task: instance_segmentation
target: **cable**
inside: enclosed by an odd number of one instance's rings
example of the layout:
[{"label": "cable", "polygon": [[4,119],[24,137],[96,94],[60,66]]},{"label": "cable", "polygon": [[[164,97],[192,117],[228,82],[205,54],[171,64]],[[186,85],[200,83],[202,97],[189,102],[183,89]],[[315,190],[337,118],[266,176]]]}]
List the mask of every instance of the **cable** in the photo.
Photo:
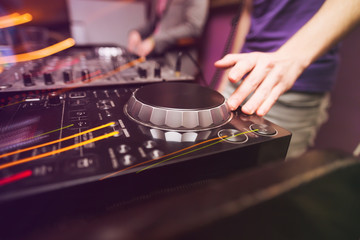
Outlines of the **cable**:
[{"label": "cable", "polygon": [[193,56],[187,51],[185,51],[185,53],[190,59],[196,67],[198,69],[200,77],[200,84],[203,86],[208,86],[203,73],[202,69],[197,60],[195,60]]},{"label": "cable", "polygon": [[[238,10],[236,14],[233,18],[231,22],[231,29],[227,39],[226,42],[223,52],[222,56],[220,57],[224,57],[230,50],[231,45],[236,31],[236,28],[238,24],[241,11],[243,7],[243,4],[240,4]],[[223,70],[218,68],[216,68],[216,70],[209,84],[210,88],[215,89],[217,83],[219,79],[220,75]]]}]

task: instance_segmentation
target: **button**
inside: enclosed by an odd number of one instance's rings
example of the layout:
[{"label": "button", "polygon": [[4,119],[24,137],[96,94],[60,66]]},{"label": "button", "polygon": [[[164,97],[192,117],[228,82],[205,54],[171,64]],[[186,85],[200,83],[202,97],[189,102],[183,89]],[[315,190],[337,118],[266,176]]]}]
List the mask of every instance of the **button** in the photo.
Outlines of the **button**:
[{"label": "button", "polygon": [[42,166],[37,166],[33,168],[33,175],[36,176],[40,176],[38,177],[42,176],[40,177],[48,176],[54,173],[54,167],[50,165],[40,165]]},{"label": "button", "polygon": [[157,143],[155,141],[149,140],[144,142],[144,147],[148,149],[149,149],[153,148],[157,146]]},{"label": "button", "polygon": [[87,112],[84,110],[80,110],[76,111],[70,111],[69,114],[70,118],[86,118],[87,116]]},{"label": "button", "polygon": [[133,156],[129,154],[126,155],[122,157],[121,156],[120,163],[123,164],[124,166],[128,166],[132,164],[136,161],[136,158]]},{"label": "button", "polygon": [[164,154],[165,153],[160,150],[156,149],[155,149],[149,153],[149,157],[152,159],[156,159],[162,157]]},{"label": "button", "polygon": [[37,102],[41,100],[41,96],[39,95],[29,95],[27,96],[26,97],[25,102]]},{"label": "button", "polygon": [[270,136],[268,135],[273,135],[277,134],[277,130],[270,126],[265,124],[252,124],[250,127],[251,130],[256,130],[255,133],[261,135],[265,135]]},{"label": "button", "polygon": [[85,100],[79,99],[74,100],[70,101],[70,106],[74,107],[77,106],[83,106],[87,104],[87,101]]},{"label": "button", "polygon": [[0,86],[0,90],[4,90],[12,87],[12,84],[1,84]]},{"label": "button", "polygon": [[121,144],[121,145],[117,147],[117,151],[121,154],[125,154],[129,152],[131,150],[131,146],[130,148],[129,146],[125,144]]},{"label": "button", "polygon": [[83,121],[70,122],[74,124],[73,125],[71,128],[76,128],[76,129],[80,128],[84,128],[89,126],[89,125],[88,121],[82,120]]},{"label": "button", "polygon": [[99,100],[96,104],[99,109],[103,110],[107,110],[113,107],[114,107],[114,105],[111,100]]},{"label": "button", "polygon": [[218,136],[228,142],[233,143],[245,143],[248,139],[247,135],[246,134],[235,129],[223,129],[218,132]]},{"label": "button", "polygon": [[82,157],[84,158],[72,159],[68,161],[66,166],[68,171],[71,173],[79,173],[84,172],[82,173],[89,172],[93,172],[97,167],[96,161],[94,157]]},{"label": "button", "polygon": [[85,98],[86,96],[86,92],[73,92],[69,94],[69,98],[74,99]]}]

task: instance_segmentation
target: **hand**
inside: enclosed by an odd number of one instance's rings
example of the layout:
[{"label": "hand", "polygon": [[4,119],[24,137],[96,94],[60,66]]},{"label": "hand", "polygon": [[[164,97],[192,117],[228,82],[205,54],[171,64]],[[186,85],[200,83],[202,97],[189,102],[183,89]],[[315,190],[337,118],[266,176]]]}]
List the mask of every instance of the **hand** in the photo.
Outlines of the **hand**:
[{"label": "hand", "polygon": [[140,33],[136,31],[132,31],[129,33],[128,40],[128,50],[133,53],[136,53],[138,48],[142,41]]},{"label": "hand", "polygon": [[139,56],[144,57],[145,57],[153,50],[155,46],[155,42],[153,38],[154,37],[150,37],[146,39],[138,46],[138,48],[136,52]]},{"label": "hand", "polygon": [[295,58],[291,58],[291,54],[277,52],[269,53],[252,52],[254,53],[233,54],[229,54],[215,63],[215,67],[225,68],[232,67],[229,72],[228,79],[232,82],[237,82],[241,80],[245,74],[248,74],[237,89],[233,93],[228,100],[228,104],[231,110],[236,110],[243,101],[253,92],[253,94],[242,107],[242,111],[246,114],[251,114],[255,113],[260,116],[264,116],[274,104],[281,94],[288,90],[292,87],[296,80],[304,70],[306,66],[300,59]]}]

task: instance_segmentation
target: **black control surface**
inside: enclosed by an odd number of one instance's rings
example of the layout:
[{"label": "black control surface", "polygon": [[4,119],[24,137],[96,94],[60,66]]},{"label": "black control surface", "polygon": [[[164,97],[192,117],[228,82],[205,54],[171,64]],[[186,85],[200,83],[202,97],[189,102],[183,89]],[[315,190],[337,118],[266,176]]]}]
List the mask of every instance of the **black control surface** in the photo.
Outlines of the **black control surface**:
[{"label": "black control surface", "polygon": [[[119,190],[125,185],[136,188],[136,179],[142,179],[141,184],[156,186],[165,182],[155,182],[158,177],[167,176],[167,183],[174,181],[180,182],[192,175],[201,178],[208,178],[224,172],[257,165],[262,162],[278,160],[285,157],[291,133],[257,116],[247,116],[238,111],[229,113],[231,117],[220,125],[205,129],[178,131],[176,125],[174,129],[148,126],[139,123],[126,114],[126,107],[137,92],[148,88],[152,89],[153,85],[138,86],[132,87],[119,86],[46,91],[29,94],[14,94],[10,96],[8,104],[0,109],[0,202],[6,201],[40,193],[64,189],[74,186],[90,185],[95,183],[98,185],[118,178],[115,188]],[[188,83],[183,86],[181,84],[168,92],[181,88],[189,88],[192,94],[204,89],[195,84]],[[185,123],[192,122],[186,120],[187,113],[181,113]],[[121,182],[122,177],[126,177],[127,181]],[[216,115],[211,119],[219,119]],[[176,97],[176,101],[183,101]]]}]

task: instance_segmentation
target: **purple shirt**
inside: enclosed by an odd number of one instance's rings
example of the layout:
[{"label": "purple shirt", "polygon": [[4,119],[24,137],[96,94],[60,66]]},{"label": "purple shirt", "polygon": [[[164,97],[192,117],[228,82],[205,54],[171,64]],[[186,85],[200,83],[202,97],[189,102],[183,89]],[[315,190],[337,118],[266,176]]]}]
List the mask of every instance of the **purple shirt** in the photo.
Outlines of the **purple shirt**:
[{"label": "purple shirt", "polygon": [[[268,52],[272,52],[277,50],[282,45],[309,20],[318,10],[324,2],[324,0],[253,0],[253,11],[251,19],[251,26],[242,50],[242,52],[251,52],[255,51]],[[331,90],[334,84],[336,76],[338,63],[338,46],[336,46],[329,51],[308,67],[298,79],[292,88],[294,91],[317,92],[323,92]]]}]

